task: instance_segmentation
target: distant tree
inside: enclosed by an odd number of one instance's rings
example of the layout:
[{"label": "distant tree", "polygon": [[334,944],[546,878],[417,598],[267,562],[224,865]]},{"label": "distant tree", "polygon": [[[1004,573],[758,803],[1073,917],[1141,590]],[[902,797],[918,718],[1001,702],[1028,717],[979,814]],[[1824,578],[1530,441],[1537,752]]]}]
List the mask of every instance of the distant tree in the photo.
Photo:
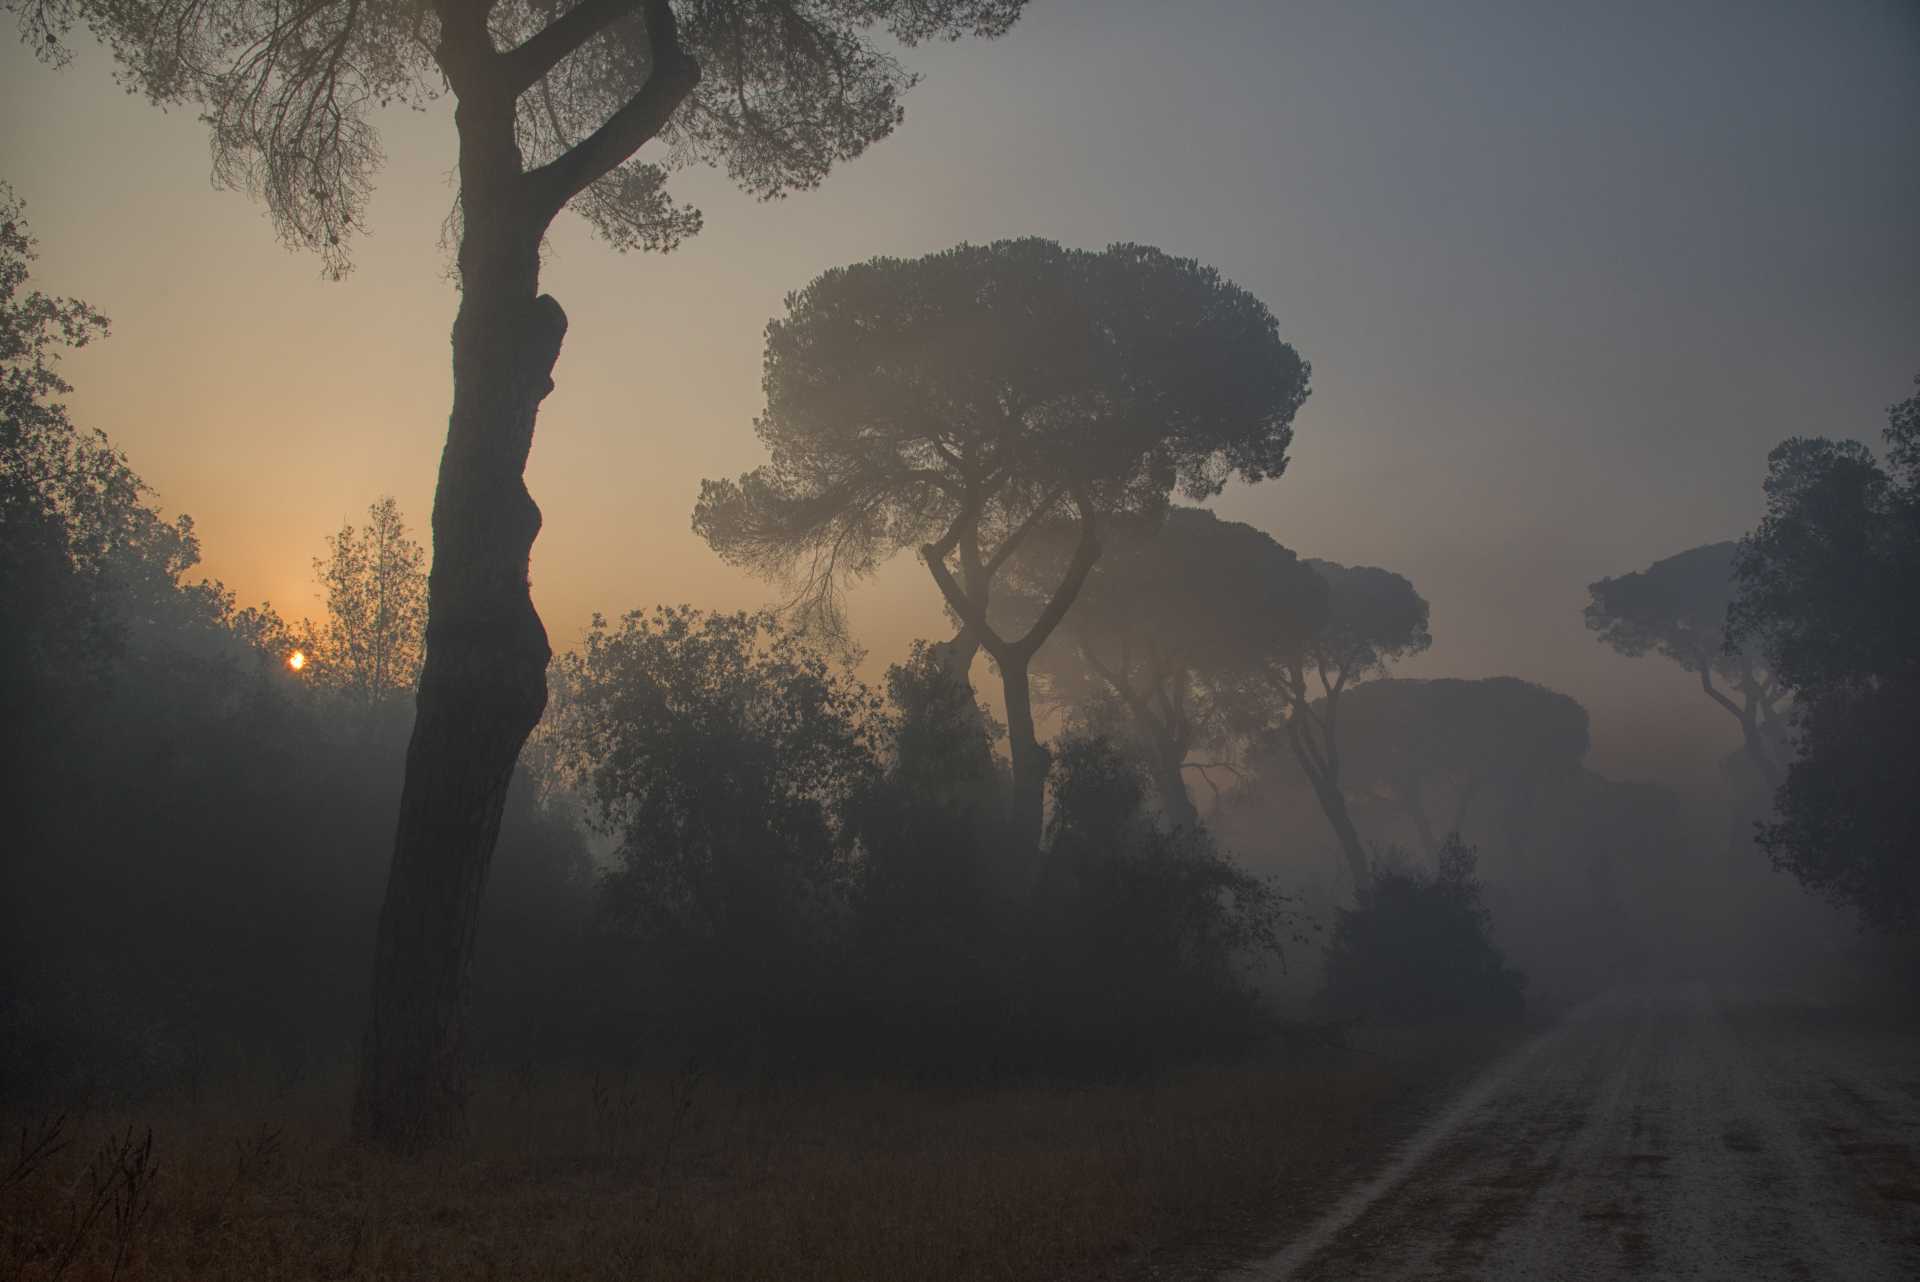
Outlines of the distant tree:
[{"label": "distant tree", "polygon": [[1370,860],[1348,809],[1342,766],[1340,720],[1343,699],[1354,685],[1386,672],[1392,663],[1430,647],[1429,605],[1403,576],[1375,567],[1348,567],[1319,559],[1304,562],[1328,587],[1328,612],[1324,627],[1300,643],[1278,638],[1260,680],[1250,684],[1237,701],[1237,714],[1252,731],[1262,730],[1285,740],[1339,841],[1356,893],[1363,891],[1371,878]]},{"label": "distant tree", "polygon": [[314,571],[326,595],[327,620],[316,641],[315,676],[365,710],[375,709],[398,697],[411,696],[424,658],[428,581],[425,553],[410,537],[395,499],[386,496],[369,506],[367,523],[357,529],[349,522],[327,540],[328,556],[314,559]]},{"label": "distant tree", "polygon": [[[1437,857],[1443,832],[1463,833],[1475,803],[1484,799],[1502,808],[1508,819],[1509,845],[1518,837],[1518,816],[1534,801],[1542,784],[1577,773],[1590,744],[1588,715],[1578,702],[1563,694],[1513,677],[1480,679],[1390,679],[1367,682],[1347,692],[1343,716],[1344,776],[1348,789],[1382,792],[1407,816],[1429,857]],[[1441,804],[1443,825],[1436,825],[1434,805]]]},{"label": "distant tree", "polygon": [[1734,566],[1739,585],[1728,626],[1733,643],[1756,648],[1795,703],[1796,755],[1775,798],[1775,817],[1760,827],[1759,841],[1777,865],[1884,930],[1909,930],[1920,923],[1920,791],[1914,787],[1914,761],[1920,761],[1920,482],[1920,394],[1890,407],[1884,463],[1858,441],[1795,437],[1774,448],[1769,458],[1766,516],[1741,543]]},{"label": "distant tree", "polygon": [[[1591,583],[1585,623],[1606,645],[1631,658],[1655,651],[1697,675],[1704,693],[1740,723],[1746,755],[1770,789],[1779,785],[1785,736],[1784,691],[1755,651],[1727,644],[1727,611],[1734,598],[1736,543],[1724,542],[1698,547],[1654,563],[1645,570]],[[1714,683],[1716,676],[1730,684],[1737,700]]]},{"label": "distant tree", "polygon": [[[1152,772],[1165,816],[1176,825],[1193,826],[1200,819],[1184,778],[1197,748],[1231,751],[1232,718],[1226,705],[1249,675],[1260,669],[1276,648],[1294,652],[1327,622],[1327,589],[1323,580],[1268,534],[1241,523],[1224,521],[1201,509],[1174,507],[1158,531],[1127,531],[1113,535],[1060,629],[1036,654],[1033,668],[1043,702],[1071,710],[1088,726],[1097,726],[1109,708],[1118,715],[1119,730],[1140,746]],[[1036,536],[1009,562],[1007,590],[998,603],[996,619],[1023,624],[1041,610],[1073,544],[1052,528]]]},{"label": "distant tree", "polygon": [[[1231,475],[1255,482],[1283,471],[1295,413],[1307,394],[1307,370],[1262,302],[1206,267],[1141,246],[1116,245],[1098,254],[1031,239],[957,248],[916,260],[880,259],[827,272],[787,300],[787,316],[769,324],[765,364],[766,410],[756,425],[772,461],[735,481],[704,481],[693,525],[725,559],[770,576],[799,580],[799,601],[830,623],[844,585],[902,549],[917,546],[960,629],[947,661],[963,672],[978,647],[986,649],[1003,678],[1013,774],[1010,826],[1014,843],[1032,851],[1038,845],[1048,764],[1033,727],[1029,670],[1034,656],[1071,608],[1110,528],[1157,521],[1175,490],[1197,500],[1218,492]],[[1072,524],[1075,547],[1024,633],[1003,636],[989,620],[994,583],[1028,536],[1047,523]]]},{"label": "distant tree", "polygon": [[[372,113],[393,105],[419,106],[447,91],[455,98],[459,306],[453,329],[453,406],[434,504],[429,637],[396,839],[393,881],[379,936],[365,1066],[355,1106],[357,1132],[393,1147],[415,1149],[449,1138],[465,1126],[461,1028],[476,915],[516,758],[546,703],[547,636],[529,597],[528,562],[541,517],[522,480],[538,407],[549,392],[567,321],[559,303],[538,291],[541,248],[554,217],[570,206],[617,249],[669,250],[700,228],[700,214],[667,194],[667,168],[711,163],[763,200],[819,185],[830,169],[892,132],[903,116],[898,99],[913,80],[885,45],[1005,33],[1024,0],[480,0],[385,3],[321,0],[291,8],[271,0],[4,0],[43,59],[65,61],[62,41],[77,18],[113,49],[126,83],[162,106],[197,103],[212,129],[215,180],[263,197],[283,241],[318,251],[329,274],[343,274],[382,153]],[[638,154],[657,140],[656,161]]]}]

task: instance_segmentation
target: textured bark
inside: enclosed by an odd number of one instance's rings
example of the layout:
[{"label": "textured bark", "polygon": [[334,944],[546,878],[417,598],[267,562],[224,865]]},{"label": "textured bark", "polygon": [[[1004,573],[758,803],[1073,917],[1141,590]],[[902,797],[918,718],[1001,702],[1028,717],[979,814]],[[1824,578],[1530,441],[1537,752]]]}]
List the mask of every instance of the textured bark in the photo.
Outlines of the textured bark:
[{"label": "textured bark", "polygon": [[548,639],[529,596],[528,557],[542,518],[522,480],[538,409],[548,392],[567,322],[557,301],[538,294],[538,249],[548,218],[510,196],[520,165],[507,118],[465,102],[459,108],[465,224],[459,260],[463,290],[452,336],[454,400],[435,496],[427,640],[389,878],[377,933],[371,1006],[354,1109],[355,1135],[393,1149],[413,1153],[459,1137],[466,1123],[465,1021],[479,908],[509,785],[521,748],[545,708]]},{"label": "textured bark", "polygon": [[378,927],[370,1009],[354,1106],[354,1134],[386,1147],[412,1153],[455,1139],[466,1129],[465,1023],[478,912],[519,750],[545,710],[548,638],[529,597],[528,558],[542,520],[523,480],[539,405],[549,393],[567,322],[558,302],[538,292],[539,248],[551,220],[566,203],[653,138],[699,79],[700,67],[680,46],[668,0],[649,0],[641,7],[654,64],[645,84],[598,128],[550,162],[529,173],[515,136],[516,100],[523,89],[617,15],[618,5],[581,4],[517,51],[500,54],[487,28],[487,6],[436,4],[442,32],[435,55],[456,97],[462,227],[459,263],[462,295],[452,334],[454,400],[435,496],[427,642],[388,884]]}]

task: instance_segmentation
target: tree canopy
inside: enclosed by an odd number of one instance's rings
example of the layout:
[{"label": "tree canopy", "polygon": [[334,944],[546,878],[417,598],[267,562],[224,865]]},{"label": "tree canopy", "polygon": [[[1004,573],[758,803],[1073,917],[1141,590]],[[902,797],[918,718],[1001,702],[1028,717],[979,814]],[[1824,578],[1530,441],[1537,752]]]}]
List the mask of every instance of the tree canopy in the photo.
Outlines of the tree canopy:
[{"label": "tree canopy", "polygon": [[[1276,318],[1257,298],[1196,262],[1125,243],[1094,253],[1028,238],[961,247],[915,260],[880,258],[825,273],[787,301],[787,314],[768,325],[765,362],[766,411],[755,423],[771,461],[736,480],[703,481],[693,527],[729,562],[796,585],[796,601],[817,620],[836,621],[843,587],[903,549],[917,547],[971,646],[985,647],[1000,669],[1007,694],[1017,827],[1037,843],[1046,763],[1032,731],[1027,664],[1069,609],[1099,554],[1106,528],[1158,521],[1175,492],[1197,500],[1217,493],[1230,476],[1258,482],[1284,470],[1295,414],[1307,394],[1308,366],[1279,336]],[[1022,636],[1002,636],[989,621],[993,582],[1032,531],[1050,522],[1072,522],[1076,548]]]},{"label": "tree canopy", "polygon": [[[720,166],[740,188],[764,199],[819,185],[830,169],[892,132],[902,118],[901,96],[916,80],[891,51],[930,40],[1002,35],[1018,18],[1024,0],[734,0],[725,4],[650,0],[321,0],[291,8],[264,0],[6,0],[42,58],[65,60],[64,39],[78,21],[111,47],[126,83],[158,104],[201,107],[212,132],[215,180],[263,199],[284,242],[319,253],[330,274],[345,272],[383,154],[375,116],[388,106],[422,106],[445,93],[510,114],[508,142],[519,154],[524,199],[549,217],[568,203],[616,248],[669,250],[700,228],[702,215],[667,192],[668,172],[694,165]],[[657,155],[639,158],[641,145],[658,140]]]},{"label": "tree canopy", "polygon": [[[1327,617],[1327,584],[1293,553],[1264,532],[1196,508],[1175,506],[1157,531],[1126,530],[1105,539],[1105,549],[1061,628],[1035,656],[1033,672],[1042,701],[1070,711],[1090,728],[1108,720],[1109,709],[1152,766],[1166,815],[1186,824],[1198,819],[1181,773],[1191,751],[1206,746],[1226,748],[1233,735],[1226,704],[1234,691],[1277,650],[1294,652],[1323,627]],[[1041,610],[1072,551],[1072,532],[1052,527],[1036,534],[1009,563],[1006,590],[996,603],[995,617],[1018,630]]]},{"label": "tree canopy", "polygon": [[328,618],[314,645],[311,678],[339,690],[367,710],[412,693],[423,661],[427,606],[426,553],[410,536],[396,501],[388,496],[369,505],[367,522],[357,529],[349,522],[327,540],[328,556],[314,559],[315,574],[326,594]]},{"label": "tree canopy", "polygon": [[[1630,658],[1656,651],[1698,677],[1704,693],[1741,723],[1746,754],[1770,785],[1778,785],[1785,727],[1779,711],[1784,691],[1757,653],[1728,640],[1727,615],[1734,598],[1736,543],[1724,542],[1700,546],[1656,562],[1645,570],[1592,582],[1584,620],[1604,644]],[[1716,677],[1731,684],[1738,701],[1714,683]]]},{"label": "tree canopy", "polygon": [[1759,841],[1778,865],[1880,928],[1902,930],[1920,923],[1920,804],[1913,786],[1913,764],[1920,751],[1920,558],[1920,394],[1890,407],[1883,461],[1859,441],[1795,437],[1776,447],[1769,457],[1766,516],[1740,545],[1734,566],[1740,587],[1729,618],[1735,642],[1756,647],[1796,704],[1796,755],[1775,798],[1775,816],[1760,827]]},{"label": "tree canopy", "polygon": [[1304,562],[1327,585],[1327,618],[1320,630],[1292,648],[1276,648],[1259,680],[1246,687],[1236,704],[1250,734],[1264,731],[1284,738],[1311,786],[1338,840],[1357,894],[1364,891],[1371,878],[1370,862],[1348,811],[1343,788],[1339,723],[1343,698],[1352,686],[1385,672],[1392,663],[1430,646],[1429,605],[1403,576],[1377,567],[1349,567],[1321,559]]},{"label": "tree canopy", "polygon": [[1366,682],[1348,692],[1343,708],[1342,745],[1345,784],[1350,790],[1383,792],[1408,817],[1428,855],[1434,855],[1447,833],[1464,833],[1471,809],[1483,798],[1495,805],[1511,804],[1537,780],[1577,770],[1591,745],[1587,710],[1565,694],[1509,676],[1477,680],[1398,678]]}]

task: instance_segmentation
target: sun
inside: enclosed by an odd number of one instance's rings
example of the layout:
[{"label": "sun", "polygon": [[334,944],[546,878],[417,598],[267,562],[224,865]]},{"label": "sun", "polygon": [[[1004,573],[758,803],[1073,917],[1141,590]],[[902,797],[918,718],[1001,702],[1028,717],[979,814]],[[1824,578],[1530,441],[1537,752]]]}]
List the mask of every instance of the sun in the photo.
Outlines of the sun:
[{"label": "sun", "polygon": [[296,673],[306,666],[308,659],[303,650],[295,650],[287,659],[287,666]]}]

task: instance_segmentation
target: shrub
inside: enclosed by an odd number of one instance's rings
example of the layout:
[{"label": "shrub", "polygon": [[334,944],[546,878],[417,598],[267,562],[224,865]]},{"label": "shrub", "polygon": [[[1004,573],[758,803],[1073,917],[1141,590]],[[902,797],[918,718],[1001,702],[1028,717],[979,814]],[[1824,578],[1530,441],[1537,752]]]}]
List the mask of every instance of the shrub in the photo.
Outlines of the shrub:
[{"label": "shrub", "polygon": [[1437,854],[1437,870],[1430,874],[1391,860],[1376,860],[1373,883],[1354,908],[1339,910],[1328,948],[1322,1004],[1333,1015],[1392,1021],[1447,1017],[1516,1019],[1523,1013],[1525,976],[1508,965],[1490,937],[1490,915],[1481,900],[1482,887],[1476,875],[1477,851],[1452,833]]}]

